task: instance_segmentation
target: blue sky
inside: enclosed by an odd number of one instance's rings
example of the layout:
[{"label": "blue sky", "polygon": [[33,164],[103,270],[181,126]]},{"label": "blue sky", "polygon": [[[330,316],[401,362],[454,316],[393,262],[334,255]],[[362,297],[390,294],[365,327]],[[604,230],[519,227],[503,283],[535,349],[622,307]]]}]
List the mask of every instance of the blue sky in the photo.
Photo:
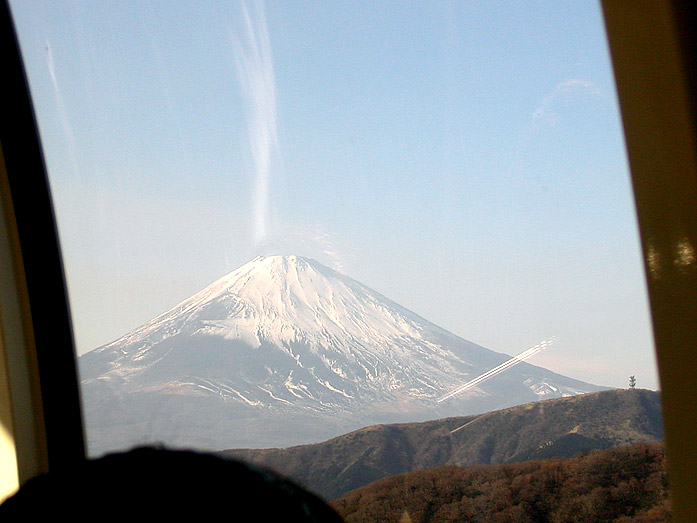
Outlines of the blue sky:
[{"label": "blue sky", "polygon": [[554,335],[556,344],[530,361],[573,377],[609,386],[626,386],[628,375],[637,374],[639,387],[657,388],[645,288],[620,120],[600,10],[596,2],[361,2],[69,2],[12,2],[31,84],[55,200],[79,352],[84,352],[117,338],[258,254],[289,253],[311,256],[350,275],[454,333],[495,350],[515,354]]}]

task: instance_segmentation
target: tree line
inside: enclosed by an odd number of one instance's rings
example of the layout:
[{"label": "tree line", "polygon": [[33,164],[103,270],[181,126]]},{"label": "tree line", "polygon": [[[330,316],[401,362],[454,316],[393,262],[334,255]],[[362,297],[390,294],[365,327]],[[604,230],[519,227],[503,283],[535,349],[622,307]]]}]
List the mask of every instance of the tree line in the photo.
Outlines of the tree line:
[{"label": "tree line", "polygon": [[671,521],[670,501],[664,446],[660,444],[638,444],[608,450],[585,452],[573,458],[559,458],[504,465],[463,467],[445,466],[402,474],[381,480],[356,490],[333,502],[333,506],[348,523],[376,522],[429,523],[449,522],[496,523],[664,523]]}]

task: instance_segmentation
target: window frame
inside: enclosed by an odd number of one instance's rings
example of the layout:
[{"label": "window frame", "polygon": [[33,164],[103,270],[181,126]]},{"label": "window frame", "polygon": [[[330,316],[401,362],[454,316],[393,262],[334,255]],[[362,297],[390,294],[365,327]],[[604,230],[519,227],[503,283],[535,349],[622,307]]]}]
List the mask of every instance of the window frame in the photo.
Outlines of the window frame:
[{"label": "window frame", "polygon": [[697,47],[693,34],[694,22],[690,3],[683,0],[603,0],[603,10],[619,98],[641,239],[661,389],[667,458],[674,522],[692,521],[697,510],[694,492],[697,487],[697,447],[690,437],[697,432],[697,395],[694,391],[697,373],[697,266],[690,252],[697,244],[697,90]]},{"label": "window frame", "polygon": [[[697,487],[697,448],[686,435],[697,434],[697,394],[692,390],[697,380],[697,266],[674,263],[678,243],[697,245],[697,102],[696,61],[697,49],[689,30],[688,2],[681,0],[603,0],[602,4],[622,114],[645,265],[661,385],[674,521],[688,521],[697,510],[697,500],[692,495]],[[0,345],[0,403],[10,409],[0,409],[0,420],[14,440],[13,457],[17,464],[17,485],[42,472],[69,467],[86,458],[75,353],[63,268],[47,174],[8,2],[0,4],[0,52],[3,75],[5,113],[14,117],[0,119]],[[656,255],[667,261],[657,270]]]},{"label": "window frame", "polygon": [[77,461],[86,459],[74,343],[61,255],[47,174],[23,64],[8,2],[4,0],[0,6],[0,61],[2,65],[4,114],[12,116],[0,119],[0,200],[2,219],[2,242],[0,321],[0,354],[5,372],[0,400],[7,406],[9,419],[0,420],[13,437],[19,484],[41,472],[71,468]]}]

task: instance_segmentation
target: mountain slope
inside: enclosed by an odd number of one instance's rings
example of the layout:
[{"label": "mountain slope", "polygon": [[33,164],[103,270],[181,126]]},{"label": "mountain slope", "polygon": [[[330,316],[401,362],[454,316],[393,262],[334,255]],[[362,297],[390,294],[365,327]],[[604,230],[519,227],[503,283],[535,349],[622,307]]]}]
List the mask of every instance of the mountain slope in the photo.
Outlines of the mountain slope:
[{"label": "mountain slope", "polygon": [[228,450],[226,454],[275,469],[328,499],[334,499],[375,480],[400,473],[446,465],[466,466],[484,464],[499,464],[554,457],[570,457],[583,450],[602,449],[633,443],[662,441],[663,434],[660,393],[644,390],[612,390],[538,402],[476,416],[460,417],[417,423],[373,426],[317,444],[282,449]]},{"label": "mountain slope", "polygon": [[501,521],[567,523],[615,522],[660,523],[672,521],[665,451],[662,444],[638,444],[609,450],[601,450],[570,459],[551,459],[512,465],[465,467],[446,466],[403,474],[381,480],[352,492],[331,504],[348,523],[387,521],[416,521],[432,523],[457,521],[480,522]]},{"label": "mountain slope", "polygon": [[234,446],[283,446],[325,439],[372,423],[431,419],[457,414],[480,412],[549,397],[558,397],[603,389],[523,363],[457,397],[438,402],[443,395],[507,360],[507,356],[473,344],[427,321],[358,282],[309,259],[293,256],[274,256],[256,258],[122,338],[82,356],[79,362],[90,449],[92,454],[147,441],[161,441],[173,445],[193,445],[216,449]]}]

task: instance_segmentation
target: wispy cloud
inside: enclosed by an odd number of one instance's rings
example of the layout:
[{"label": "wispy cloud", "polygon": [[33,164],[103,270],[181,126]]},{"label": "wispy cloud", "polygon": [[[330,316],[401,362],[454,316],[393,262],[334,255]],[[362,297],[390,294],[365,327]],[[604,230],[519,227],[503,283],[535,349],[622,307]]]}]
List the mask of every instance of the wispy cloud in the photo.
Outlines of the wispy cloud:
[{"label": "wispy cloud", "polygon": [[572,78],[558,83],[549,95],[545,97],[537,107],[533,110],[531,118],[531,132],[534,132],[543,127],[556,125],[559,121],[559,116],[557,112],[557,108],[560,104],[568,102],[572,98],[579,95],[585,95],[602,96],[601,92],[591,81],[583,79]]},{"label": "wispy cloud", "polygon": [[264,6],[261,1],[250,4],[242,2],[243,26],[240,38],[232,34],[232,39],[237,77],[244,97],[247,122],[249,147],[254,171],[253,218],[254,244],[260,244],[269,232],[270,216],[270,186],[273,162],[279,150],[278,135],[277,97],[273,62]]},{"label": "wispy cloud", "polygon": [[543,98],[532,110],[527,124],[521,134],[519,143],[514,158],[513,167],[515,171],[520,167],[526,156],[528,148],[540,131],[554,127],[562,121],[560,110],[574,101],[586,96],[599,97],[605,97],[602,92],[591,80],[576,78],[570,78],[557,83],[548,95]]},{"label": "wispy cloud", "polygon": [[343,273],[345,268],[346,260],[343,250],[339,245],[338,235],[328,230],[325,225],[318,223],[307,225],[301,227],[286,223],[265,237],[262,244],[257,247],[257,253],[269,255],[278,254],[294,254],[312,257],[325,264],[337,271]]}]

